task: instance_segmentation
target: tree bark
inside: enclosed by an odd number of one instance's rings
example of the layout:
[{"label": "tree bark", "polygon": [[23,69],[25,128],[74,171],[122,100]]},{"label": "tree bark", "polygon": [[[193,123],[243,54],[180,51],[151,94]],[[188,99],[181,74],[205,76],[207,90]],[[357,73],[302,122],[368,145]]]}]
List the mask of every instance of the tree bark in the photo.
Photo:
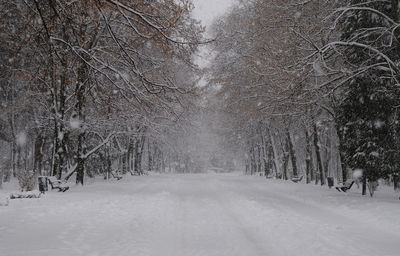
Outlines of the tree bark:
[{"label": "tree bark", "polygon": [[261,173],[262,167],[262,160],[261,151],[261,147],[259,144],[257,147],[257,172],[260,173]]},{"label": "tree bark", "polygon": [[0,168],[0,189],[2,189],[3,177],[4,173],[4,169],[2,168]]},{"label": "tree bark", "polygon": [[85,84],[88,77],[87,71],[88,72],[86,64],[84,61],[81,61],[80,66],[78,70],[78,80],[76,86],[75,92],[77,101],[75,108],[76,114],[76,118],[78,118],[80,125],[79,130],[77,151],[76,155],[77,157],[76,184],[84,184],[85,160],[87,159],[82,156],[85,154],[85,129],[83,123],[85,119],[83,109],[84,104],[85,100]]},{"label": "tree bark", "polygon": [[310,183],[312,172],[312,165],[311,161],[312,159],[311,154],[312,156],[311,145],[311,140],[310,135],[306,127],[305,129],[306,147],[306,182],[307,184]]},{"label": "tree bark", "polygon": [[151,146],[150,139],[147,139],[148,159],[148,170],[149,172],[152,171],[153,167],[153,151],[151,150]]},{"label": "tree bark", "polygon": [[133,167],[134,167],[133,163],[134,159],[133,155],[134,149],[134,140],[131,138],[129,138],[129,142],[127,154],[128,156],[128,170],[131,174],[132,176],[133,172]]},{"label": "tree bark", "polygon": [[343,135],[341,131],[337,125],[336,126],[336,130],[338,137],[338,141],[339,145],[338,146],[340,162],[341,171],[342,171],[341,175],[340,179],[341,178],[343,183],[347,181],[347,170],[346,159],[343,147]]},{"label": "tree bark", "polygon": [[11,93],[11,97],[12,111],[11,115],[9,119],[10,124],[12,141],[11,144],[11,160],[12,176],[15,177],[16,177],[17,168],[16,163],[16,157],[17,151],[16,138],[15,123],[14,96],[14,92],[12,89]]},{"label": "tree bark", "polygon": [[400,175],[398,174],[394,174],[393,177],[393,183],[394,189],[395,191],[400,190]]},{"label": "tree bark", "polygon": [[314,144],[317,160],[317,165],[319,170],[321,186],[325,184],[325,179],[324,174],[321,157],[319,142],[318,135],[318,131],[317,126],[314,122],[313,124],[314,136]]},{"label": "tree bark", "polygon": [[329,175],[329,166],[331,158],[331,139],[330,134],[327,134],[326,147],[324,151],[325,151],[325,156],[324,169],[325,177],[328,177]]},{"label": "tree bark", "polygon": [[254,151],[253,147],[250,148],[249,157],[249,161],[250,171],[250,175],[253,175],[255,171],[255,166],[254,161],[255,163],[254,155]]},{"label": "tree bark", "polygon": [[367,191],[366,192],[367,188],[367,180],[365,176],[363,176],[362,179],[362,195],[366,195]]},{"label": "tree bark", "polygon": [[291,160],[292,166],[293,175],[294,177],[298,177],[298,173],[297,166],[296,156],[293,143],[291,137],[289,129],[287,131],[287,137],[289,148],[289,152]]},{"label": "tree bark", "polygon": [[267,162],[267,146],[265,142],[265,137],[264,139],[263,133],[260,132],[261,144],[261,151],[263,163],[264,169],[264,174],[266,178],[269,175],[270,171],[270,169]]},{"label": "tree bark", "polygon": [[280,173],[280,165],[278,157],[278,154],[275,142],[275,140],[272,134],[270,129],[268,130],[271,143],[272,152],[273,156],[273,160],[275,168],[275,177],[278,177],[278,173]]},{"label": "tree bark", "polygon": [[35,144],[34,155],[34,169],[35,173],[42,175],[42,172],[41,174],[43,167],[42,169],[43,161],[43,147],[45,143],[45,141],[40,131],[36,138]]},{"label": "tree bark", "polygon": [[287,171],[289,160],[289,144],[288,139],[286,136],[285,146],[283,148],[283,171],[282,175],[284,180],[287,180],[288,178]]},{"label": "tree bark", "polygon": [[135,161],[134,168],[135,168],[134,172],[137,174],[141,175],[143,174],[142,165],[142,156],[144,145],[145,140],[145,136],[143,134],[142,136],[137,138],[135,145]]},{"label": "tree bark", "polygon": [[67,78],[66,71],[68,67],[65,60],[63,62],[63,69],[60,81],[59,100],[58,105],[59,105],[57,113],[59,117],[56,117],[56,120],[58,120],[57,127],[58,145],[57,143],[58,148],[56,150],[58,161],[56,168],[56,172],[55,172],[57,179],[61,180],[62,176],[63,169],[65,162],[66,151],[66,147],[68,136],[65,130],[64,124],[65,120],[65,114],[66,88]]}]

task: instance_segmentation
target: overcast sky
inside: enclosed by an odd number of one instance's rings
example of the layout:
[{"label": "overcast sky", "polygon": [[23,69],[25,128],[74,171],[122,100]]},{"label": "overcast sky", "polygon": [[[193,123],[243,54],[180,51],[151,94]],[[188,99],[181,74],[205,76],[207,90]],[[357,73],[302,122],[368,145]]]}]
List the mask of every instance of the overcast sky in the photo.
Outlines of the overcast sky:
[{"label": "overcast sky", "polygon": [[195,8],[193,11],[193,16],[197,19],[201,20],[203,24],[203,25],[208,26],[212,24],[213,19],[221,15],[231,6],[234,1],[235,0],[192,0],[195,6]]},{"label": "overcast sky", "polygon": [[[192,14],[194,18],[200,20],[205,27],[206,25],[206,30],[210,26],[215,18],[224,14],[234,2],[236,0],[192,0],[195,7]],[[205,67],[209,65],[212,57],[211,52],[207,46],[201,46],[196,58],[195,61],[200,67]],[[205,80],[203,78],[199,83],[200,87],[205,84]]]}]

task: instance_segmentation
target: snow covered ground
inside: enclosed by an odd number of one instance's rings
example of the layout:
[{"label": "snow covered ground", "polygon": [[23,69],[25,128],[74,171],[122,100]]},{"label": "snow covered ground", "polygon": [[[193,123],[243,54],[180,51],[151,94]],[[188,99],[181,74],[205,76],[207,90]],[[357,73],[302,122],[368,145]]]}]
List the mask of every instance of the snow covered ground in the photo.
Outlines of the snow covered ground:
[{"label": "snow covered ground", "polygon": [[[377,256],[400,256],[400,201],[394,193],[387,191],[377,191],[376,198],[362,197],[355,187],[346,194],[316,186],[230,174],[199,174],[195,175],[155,175],[140,177],[126,177],[122,180],[98,181],[83,187],[74,186],[66,193],[48,192],[39,199],[25,199],[11,200],[8,206],[0,206],[0,256],[82,255],[89,256],[198,256],[282,256],[344,255]],[[9,184],[3,184],[7,187],[0,193],[7,193]]]}]

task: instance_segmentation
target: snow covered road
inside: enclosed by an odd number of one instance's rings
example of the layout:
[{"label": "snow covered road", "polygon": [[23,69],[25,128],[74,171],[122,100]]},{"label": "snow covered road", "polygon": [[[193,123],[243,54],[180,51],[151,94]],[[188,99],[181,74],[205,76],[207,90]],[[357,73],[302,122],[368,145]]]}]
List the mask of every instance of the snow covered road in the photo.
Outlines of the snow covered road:
[{"label": "snow covered road", "polygon": [[0,207],[0,256],[37,256],[42,255],[73,256],[201,256],[236,256],[325,255],[400,256],[400,202],[395,200],[361,198],[358,193],[345,194],[312,185],[296,184],[247,176],[209,174],[205,175],[158,175],[142,177],[127,177],[120,181],[101,181],[82,187],[73,187],[66,193],[50,192],[40,199],[13,200],[8,207]]}]

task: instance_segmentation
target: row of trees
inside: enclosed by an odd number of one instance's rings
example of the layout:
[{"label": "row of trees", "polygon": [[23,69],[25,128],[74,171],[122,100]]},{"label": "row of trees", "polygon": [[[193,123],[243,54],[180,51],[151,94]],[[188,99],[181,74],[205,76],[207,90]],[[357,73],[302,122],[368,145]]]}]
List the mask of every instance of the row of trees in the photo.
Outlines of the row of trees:
[{"label": "row of trees", "polygon": [[0,180],[9,180],[11,176],[55,175],[58,179],[76,176],[76,183],[83,184],[85,175],[108,173],[113,169],[139,174],[143,173],[142,159],[146,157],[148,169],[164,170],[167,163],[180,161],[182,157],[178,154],[176,134],[184,129],[197,95],[195,85],[199,72],[191,57],[201,42],[203,28],[189,15],[193,7],[189,0],[162,0],[152,1],[144,0],[32,1],[1,1],[0,46]]},{"label": "row of trees", "polygon": [[214,23],[214,33],[218,40],[215,45],[216,55],[210,73],[210,85],[219,84],[217,95],[225,100],[216,104],[231,122],[225,122],[229,127],[224,134],[228,144],[242,145],[246,170],[250,174],[261,173],[286,179],[305,175],[307,184],[314,180],[324,186],[327,177],[334,177],[341,183],[351,177],[351,170],[360,169],[363,173],[362,178],[364,195],[368,184],[372,196],[377,179],[384,178],[393,181],[395,189],[398,185],[400,152],[399,143],[399,120],[398,109],[400,105],[399,77],[400,45],[400,20],[399,1],[365,1],[361,0],[341,1],[253,0],[239,2],[228,14]]}]

